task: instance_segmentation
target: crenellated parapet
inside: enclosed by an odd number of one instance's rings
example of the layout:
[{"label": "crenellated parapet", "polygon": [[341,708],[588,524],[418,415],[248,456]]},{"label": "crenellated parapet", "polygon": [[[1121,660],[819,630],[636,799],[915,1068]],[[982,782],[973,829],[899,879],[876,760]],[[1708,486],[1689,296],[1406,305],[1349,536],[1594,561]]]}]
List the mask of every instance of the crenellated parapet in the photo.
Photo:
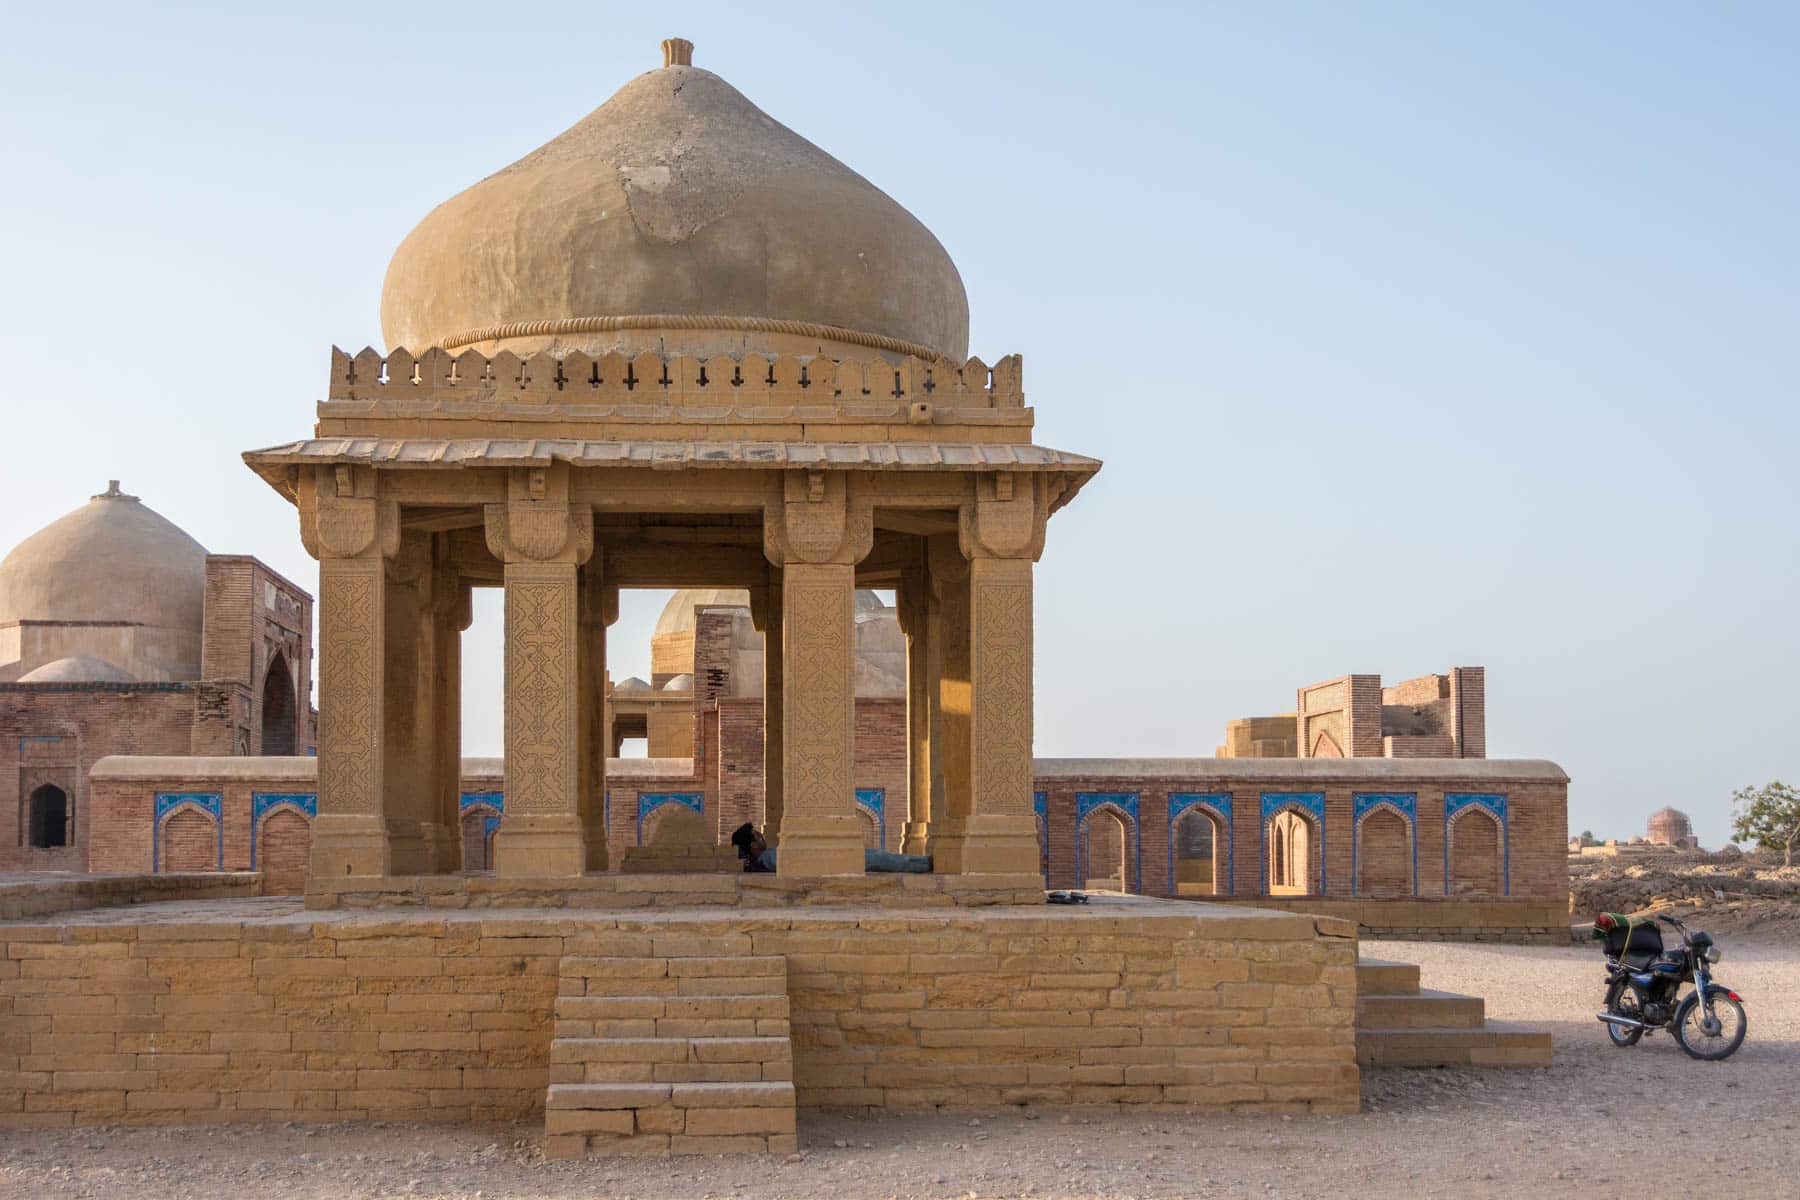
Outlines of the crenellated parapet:
[{"label": "crenellated parapet", "polygon": [[353,355],[333,347],[327,405],[391,407],[397,415],[437,406],[544,405],[562,407],[640,405],[738,411],[800,408],[878,410],[918,423],[929,423],[936,412],[1023,410],[1022,358],[1012,354],[991,365],[976,357],[962,363],[913,357],[858,359],[800,355],[720,354],[705,358],[644,352],[631,357],[616,352],[596,357],[575,350],[558,356],[547,352],[521,357],[506,350],[489,357],[472,350],[457,354],[435,347],[417,356],[402,348],[383,355],[369,347]]}]

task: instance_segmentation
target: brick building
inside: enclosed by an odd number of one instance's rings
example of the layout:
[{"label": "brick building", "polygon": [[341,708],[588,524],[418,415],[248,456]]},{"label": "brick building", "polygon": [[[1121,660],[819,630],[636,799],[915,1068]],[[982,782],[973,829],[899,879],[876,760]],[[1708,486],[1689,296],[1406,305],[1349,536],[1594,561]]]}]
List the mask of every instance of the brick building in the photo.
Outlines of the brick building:
[{"label": "brick building", "polygon": [[1460,667],[1443,674],[1428,674],[1384,688],[1378,675],[1349,675],[1297,689],[1296,711],[1274,715],[1242,718],[1228,722],[1224,743],[1215,751],[1220,758],[1485,758],[1485,670],[1480,667]]},{"label": "brick building", "polygon": [[[101,758],[119,755],[245,756],[306,754],[312,750],[314,722],[311,704],[312,596],[252,557],[214,554],[113,482],[109,489],[20,543],[0,564],[0,870],[89,870],[93,832],[89,809],[89,771]],[[186,849],[186,819],[176,822],[168,859],[179,866],[200,858]]]}]

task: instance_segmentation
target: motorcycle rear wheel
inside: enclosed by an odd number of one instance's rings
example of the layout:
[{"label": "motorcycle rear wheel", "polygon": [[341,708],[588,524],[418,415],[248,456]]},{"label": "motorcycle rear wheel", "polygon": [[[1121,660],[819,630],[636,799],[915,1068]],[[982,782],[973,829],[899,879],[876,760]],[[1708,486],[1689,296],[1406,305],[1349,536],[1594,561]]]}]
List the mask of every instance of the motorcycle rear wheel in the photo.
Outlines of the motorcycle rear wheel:
[{"label": "motorcycle rear wheel", "polygon": [[1699,992],[1689,994],[1678,1006],[1672,1022],[1675,1038],[1685,1052],[1694,1058],[1707,1061],[1723,1060],[1737,1051],[1744,1041],[1747,1031],[1747,1017],[1741,1004],[1723,995],[1715,995],[1712,1000],[1713,1015],[1720,1026],[1716,1033],[1705,1029],[1705,1011],[1700,1005]]},{"label": "motorcycle rear wheel", "polygon": [[[1639,1021],[1644,1020],[1637,994],[1622,981],[1612,983],[1605,995],[1605,1008],[1608,1013]],[[1621,1048],[1633,1046],[1640,1040],[1644,1032],[1642,1028],[1629,1028],[1608,1023],[1606,1029],[1609,1037],[1614,1045]]]}]

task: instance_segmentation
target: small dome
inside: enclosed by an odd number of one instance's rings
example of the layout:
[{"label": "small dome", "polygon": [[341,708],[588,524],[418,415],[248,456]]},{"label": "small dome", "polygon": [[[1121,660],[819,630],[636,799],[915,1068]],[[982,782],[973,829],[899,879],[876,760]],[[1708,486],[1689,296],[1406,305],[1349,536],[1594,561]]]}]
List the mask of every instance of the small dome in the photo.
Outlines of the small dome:
[{"label": "small dome", "polygon": [[[650,349],[702,354],[749,349],[791,354],[860,348],[964,358],[969,314],[964,286],[948,253],[924,225],[860,175],[764,113],[719,76],[689,65],[690,44],[665,42],[666,66],[637,77],[565,133],[438,206],[406,237],[389,264],[381,305],[382,329],[390,347],[465,346],[525,354],[555,345],[595,352]],[[775,328],[776,322],[815,328]]]},{"label": "small dome", "polygon": [[683,589],[676,592],[666,604],[653,631],[653,637],[659,638],[678,633],[692,633],[695,629],[697,608],[704,606],[750,607],[750,596],[746,589]]},{"label": "small dome", "polygon": [[614,693],[629,692],[645,692],[653,690],[648,682],[639,677],[631,676],[614,684]]},{"label": "small dome", "polygon": [[73,682],[98,682],[127,683],[136,681],[130,673],[111,663],[93,656],[76,656],[59,659],[45,664],[21,676],[17,682],[30,683]]},{"label": "small dome", "polygon": [[661,690],[668,692],[691,692],[694,687],[694,676],[690,673],[685,673],[673,677],[664,683]]},{"label": "small dome", "polygon": [[0,623],[28,620],[67,622],[110,622],[137,625],[167,636],[178,661],[171,664],[173,678],[197,678],[200,639],[204,620],[206,550],[197,541],[134,497],[121,493],[115,480],[107,491],[25,539],[0,563]]}]

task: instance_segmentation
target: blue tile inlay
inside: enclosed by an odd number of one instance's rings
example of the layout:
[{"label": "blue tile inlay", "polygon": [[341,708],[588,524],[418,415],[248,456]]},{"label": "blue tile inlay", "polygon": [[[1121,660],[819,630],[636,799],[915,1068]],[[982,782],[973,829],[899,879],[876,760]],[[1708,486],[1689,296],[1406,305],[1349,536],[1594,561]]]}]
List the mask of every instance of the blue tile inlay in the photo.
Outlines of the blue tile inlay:
[{"label": "blue tile inlay", "polygon": [[885,833],[885,789],[873,788],[869,789],[856,789],[854,793],[855,803],[870,813],[876,820],[878,832],[878,843],[884,850],[886,846]]},{"label": "blue tile inlay", "polygon": [[154,797],[152,873],[161,873],[160,834],[166,817],[183,807],[194,807],[206,813],[212,819],[217,847],[217,869],[223,871],[223,841],[221,827],[222,796],[216,793],[158,793]]},{"label": "blue tile inlay", "polygon": [[252,794],[252,807],[250,869],[257,869],[259,854],[260,831],[264,816],[275,809],[285,807],[299,812],[309,820],[315,819],[317,814],[317,794],[305,793],[258,793]]},{"label": "blue tile inlay", "polygon": [[460,795],[459,804],[459,811],[478,805],[486,805],[500,812],[504,812],[504,793],[496,791],[488,792],[465,792]]},{"label": "blue tile inlay", "polygon": [[639,792],[636,823],[637,827],[638,843],[642,844],[644,820],[655,810],[669,804],[676,804],[690,809],[697,814],[704,816],[704,793],[645,793]]},{"label": "blue tile inlay", "polygon": [[216,821],[220,819],[222,799],[220,794],[212,793],[160,793],[155,794],[155,820],[159,823],[176,808],[190,804],[200,808],[206,812]]}]

